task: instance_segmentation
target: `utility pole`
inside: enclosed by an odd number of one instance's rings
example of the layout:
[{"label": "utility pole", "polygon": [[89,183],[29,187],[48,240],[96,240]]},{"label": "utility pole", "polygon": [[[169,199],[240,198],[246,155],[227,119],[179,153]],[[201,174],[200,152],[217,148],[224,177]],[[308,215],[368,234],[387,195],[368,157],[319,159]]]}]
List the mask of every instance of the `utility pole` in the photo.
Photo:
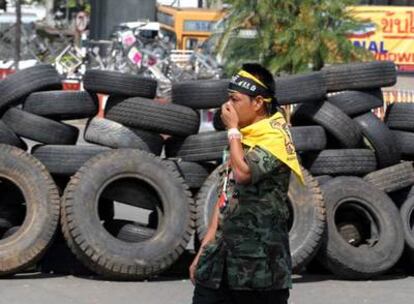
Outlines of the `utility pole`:
[{"label": "utility pole", "polygon": [[54,0],[45,0],[46,14],[46,23],[49,25],[53,25],[53,21],[54,5]]},{"label": "utility pole", "polygon": [[17,0],[15,1],[16,11],[16,25],[15,44],[15,58],[14,60],[15,68],[16,72],[19,68],[20,57],[21,51],[21,4],[21,0]]}]

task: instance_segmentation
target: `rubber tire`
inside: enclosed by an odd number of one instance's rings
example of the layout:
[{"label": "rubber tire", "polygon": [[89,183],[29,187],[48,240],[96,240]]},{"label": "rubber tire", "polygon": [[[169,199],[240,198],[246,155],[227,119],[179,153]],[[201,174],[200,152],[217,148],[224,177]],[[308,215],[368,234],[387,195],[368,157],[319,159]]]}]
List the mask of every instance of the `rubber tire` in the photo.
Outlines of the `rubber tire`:
[{"label": "rubber tire", "polygon": [[20,110],[16,108],[10,108],[3,116],[2,120],[17,134],[23,137],[46,144],[67,145],[71,145],[76,144],[78,138],[79,132],[78,128],[70,125],[55,121]]},{"label": "rubber tire", "polygon": [[208,176],[209,176],[210,172],[209,168],[206,166],[195,162],[177,161],[171,161],[172,164],[176,166],[182,177],[184,178],[185,182],[190,189],[197,189],[201,187]]},{"label": "rubber tire", "polygon": [[25,101],[23,105],[23,110],[34,114],[56,120],[68,120],[89,118],[95,116],[98,112],[98,99],[96,94],[91,94],[85,91],[51,91],[47,92],[39,92],[31,94]]},{"label": "rubber tire", "polygon": [[156,94],[157,83],[155,79],[141,77],[139,76],[113,71],[87,70],[83,78],[84,86],[86,90],[91,92],[112,95],[119,95],[131,97],[139,97],[154,98]]},{"label": "rubber tire", "polygon": [[414,132],[399,131],[393,130],[392,129],[392,133],[402,154],[402,158],[405,160],[414,160]]},{"label": "rubber tire", "polygon": [[172,103],[173,103],[189,107],[193,109],[207,109],[221,107],[222,104],[228,100],[228,91],[229,80],[196,80],[194,81],[189,81],[172,84]]},{"label": "rubber tire", "polygon": [[0,112],[1,112],[11,105],[16,105],[24,101],[27,96],[34,92],[48,90],[57,90],[62,89],[62,80],[56,70],[52,65],[40,64],[17,72],[0,81]]},{"label": "rubber tire", "polygon": [[[87,267],[101,275],[115,279],[143,279],[159,273],[168,268],[179,256],[185,249],[193,232],[193,218],[194,206],[183,180],[178,172],[161,160],[150,154],[138,150],[124,149],[103,153],[88,161],[74,176],[65,191],[62,201],[62,229],[69,246],[74,253]],[[126,175],[132,176],[145,181],[157,189],[162,200],[162,206],[164,211],[163,218],[154,237],[148,241],[132,244],[121,241],[111,236],[102,226],[98,219],[96,208],[97,195],[108,182]]]},{"label": "rubber tire", "polygon": [[225,131],[218,132],[214,131],[205,132],[189,136],[183,140],[172,138],[168,139],[165,144],[165,150],[166,156],[170,158],[172,157],[181,159],[185,161],[200,162],[218,160],[222,159],[224,149],[228,146],[227,132]]},{"label": "rubber tire", "polygon": [[3,219],[12,224],[12,226],[19,225],[23,223],[25,217],[26,211],[26,207],[21,203],[24,203],[24,201],[7,203],[2,198],[0,208],[0,219]]},{"label": "rubber tire", "polygon": [[213,118],[213,126],[215,130],[220,131],[226,130],[226,128],[224,124],[221,119],[221,109],[217,109],[214,113]]},{"label": "rubber tire", "polygon": [[[291,256],[292,254],[292,266],[294,272],[300,272],[307,263],[314,257],[318,250],[325,230],[325,214],[323,198],[317,182],[304,168],[302,170],[305,181],[305,186],[301,185],[293,175],[291,177],[288,194],[288,198],[293,216],[292,225],[289,233]],[[198,237],[201,240],[205,237],[214,208],[218,198],[219,171],[219,167],[213,171],[197,194],[195,203],[196,205],[196,229]]]},{"label": "rubber tire", "polygon": [[343,150],[324,150],[318,153],[314,154],[309,153],[302,158],[304,166],[314,175],[330,175],[334,176],[341,175],[351,175],[360,176],[365,175],[374,171],[377,169],[377,161],[374,152],[368,149],[345,149]]},{"label": "rubber tire", "polygon": [[14,227],[10,227],[7,231],[6,230],[2,237],[4,239],[5,239],[11,236],[17,232],[20,228],[20,226],[12,226]]},{"label": "rubber tire", "polygon": [[150,239],[155,235],[155,230],[147,227],[139,223],[131,221],[115,219],[104,224],[105,229],[113,236],[120,240],[131,243],[142,242]]},{"label": "rubber tire", "polygon": [[183,106],[172,104],[160,104],[152,100],[141,98],[130,98],[119,103],[107,110],[106,118],[120,123],[129,127],[138,128],[154,132],[179,136],[186,136],[197,133],[200,125],[200,118],[197,112],[189,108]]},{"label": "rubber tire", "polygon": [[318,126],[306,126],[302,127],[291,127],[290,129],[293,141],[296,151],[304,152],[309,151],[316,151],[325,150],[327,143],[327,139],[325,131],[322,127]]},{"label": "rubber tire", "polygon": [[[102,221],[111,220],[114,218],[115,212],[114,200],[109,200],[102,197],[99,201],[98,210],[98,215],[99,217]],[[57,186],[59,193],[60,196],[62,196],[66,187],[70,180],[72,176],[66,175],[56,175],[56,174],[52,176]]]},{"label": "rubber tire", "polygon": [[14,205],[14,206],[22,204],[26,201],[23,195],[17,186],[16,186],[10,181],[0,180],[0,207],[6,205]]},{"label": "rubber tire", "polygon": [[[322,127],[318,126],[307,126],[303,127],[291,127],[290,130],[292,137],[293,142],[295,146],[296,151],[302,152],[311,151],[319,151],[325,149],[327,144],[327,140],[325,131]],[[213,123],[215,130],[226,130],[221,120],[220,116],[221,114],[219,109],[214,115]]]},{"label": "rubber tire", "polygon": [[2,144],[6,144],[20,148],[20,149],[27,150],[27,144],[10,129],[4,122],[0,120],[0,143]]},{"label": "rubber tire", "polygon": [[414,185],[412,188],[411,186],[409,193],[408,192],[408,197],[414,196]]},{"label": "rubber tire", "polygon": [[148,210],[156,210],[161,203],[160,199],[156,192],[145,184],[138,183],[138,185],[135,181],[127,180],[120,180],[113,183],[106,188],[102,193],[102,198],[110,201],[114,201],[136,207],[141,208]]},{"label": "rubber tire", "polygon": [[112,107],[129,98],[130,97],[124,96],[114,95],[110,95],[107,100],[105,104],[104,111],[104,115],[106,118],[107,111],[111,109]]},{"label": "rubber tire", "polygon": [[387,107],[385,119],[387,125],[391,129],[414,132],[414,103],[393,103]]},{"label": "rubber tire", "polygon": [[129,128],[118,123],[104,118],[95,117],[87,122],[84,134],[84,138],[86,142],[92,143],[113,148],[131,148],[143,150],[157,155],[161,155],[164,140],[159,134],[137,129]]},{"label": "rubber tire", "polygon": [[389,129],[376,115],[369,111],[368,113],[355,117],[354,120],[359,126],[362,131],[364,137],[368,142],[368,146],[370,146],[374,149],[376,156],[378,164],[378,168],[385,168],[399,163],[401,159],[401,155],[399,147],[393,135]]},{"label": "rubber tire", "polygon": [[304,267],[314,258],[318,251],[323,237],[324,237],[326,228],[326,216],[324,200],[318,183],[312,175],[302,167],[302,171],[306,185],[302,185],[292,174],[289,187],[288,198],[293,214],[291,217],[293,218],[292,225],[289,232],[290,246],[293,271],[297,273],[302,272]]},{"label": "rubber tire", "polygon": [[328,181],[332,179],[333,177],[329,175],[322,175],[318,176],[315,176],[315,178],[318,182],[320,186],[321,185]]},{"label": "rubber tire", "polygon": [[383,95],[381,89],[371,89],[373,90],[357,91],[345,91],[332,95],[328,96],[327,101],[342,110],[346,114],[352,117],[358,115],[363,114],[370,111],[375,108],[382,107],[384,103]]},{"label": "rubber tire", "polygon": [[387,193],[397,191],[413,185],[414,185],[414,170],[412,162],[402,162],[402,163],[373,172],[367,175],[363,179],[368,182],[374,185],[379,189]]},{"label": "rubber tire", "polygon": [[42,273],[51,273],[54,275],[63,275],[86,276],[92,276],[96,275],[84,266],[76,257],[71,251],[66,243],[64,238],[62,232],[58,230],[55,239],[42,258],[38,263],[38,267]]},{"label": "rubber tire", "polygon": [[[301,104],[293,114],[291,120],[293,126],[310,124],[308,122],[313,122],[324,127],[328,133],[334,137],[335,141],[334,146],[338,147],[338,145],[344,148],[357,148],[360,146],[362,138],[362,134],[358,125],[348,116],[337,107],[327,102],[321,103],[313,103]],[[328,144],[330,142],[328,137]]]},{"label": "rubber tire", "polygon": [[110,150],[109,148],[99,146],[81,145],[74,146],[62,145],[38,145],[32,148],[32,155],[42,162],[51,174],[70,176],[74,175],[83,165],[89,159],[103,152]]},{"label": "rubber tire", "polygon": [[306,102],[320,101],[326,98],[327,91],[326,84],[324,76],[322,72],[312,72],[304,74],[279,77],[275,79],[276,88],[276,92],[275,94],[278,104],[283,105]]},{"label": "rubber tire", "polygon": [[5,218],[0,218],[0,240],[7,237],[4,236],[4,235],[9,229],[13,227],[13,225],[11,221],[9,219]]},{"label": "rubber tire", "polygon": [[402,221],[403,228],[405,237],[405,242],[406,246],[408,249],[408,253],[410,257],[411,261],[414,261],[414,239],[413,226],[414,220],[413,222],[414,216],[414,196],[410,196],[403,204],[400,209],[400,214]]},{"label": "rubber tire", "polygon": [[409,187],[405,188],[404,188],[398,191],[392,192],[387,194],[391,197],[391,198],[397,207],[401,208],[401,207],[406,200],[412,196],[414,196],[414,186]]},{"label": "rubber tire", "polygon": [[373,61],[371,62],[355,63],[341,64],[323,67],[322,72],[324,73],[328,92],[334,92],[346,90],[359,90],[393,86],[397,82],[396,67],[393,61]]},{"label": "rubber tire", "polygon": [[[389,197],[383,192],[379,190],[374,186],[356,177],[338,177],[325,183],[321,187],[325,200],[327,215],[327,237],[323,242],[317,256],[318,260],[328,268],[337,276],[344,279],[366,279],[373,278],[383,273],[392,267],[402,255],[404,247],[404,235],[401,221],[397,220],[400,216],[397,208]],[[338,207],[342,204],[348,203],[347,201],[357,202],[359,206],[363,205],[365,210],[371,212],[371,217],[375,216],[381,235],[377,245],[369,249],[365,246],[362,248],[357,248],[345,242],[335,227],[335,218]]]},{"label": "rubber tire", "polygon": [[16,273],[34,264],[43,254],[51,242],[56,231],[58,223],[59,217],[60,198],[55,184],[44,166],[36,159],[22,150],[17,148],[5,145],[0,145],[0,175],[13,181],[21,190],[25,198],[27,209],[24,221],[20,229],[10,237],[6,239],[0,240],[0,275],[7,275]]},{"label": "rubber tire", "polygon": [[[352,245],[361,245],[363,236],[361,232],[363,229],[362,225],[360,223],[356,222],[348,221],[350,222],[343,222],[339,224],[337,228],[339,233],[346,242]],[[352,243],[350,242],[355,243],[351,244]]]}]

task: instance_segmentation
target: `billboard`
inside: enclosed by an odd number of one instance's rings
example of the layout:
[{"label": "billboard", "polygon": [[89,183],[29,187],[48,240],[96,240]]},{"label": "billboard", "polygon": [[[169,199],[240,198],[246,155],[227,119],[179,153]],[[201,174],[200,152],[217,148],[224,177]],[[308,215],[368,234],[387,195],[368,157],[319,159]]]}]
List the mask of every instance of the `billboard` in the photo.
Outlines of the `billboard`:
[{"label": "billboard", "polygon": [[365,26],[349,35],[349,38],[355,46],[363,47],[373,52],[377,60],[390,60],[395,62],[400,71],[414,71],[414,7],[386,6],[355,6],[350,8],[351,14],[361,21],[365,22]]}]

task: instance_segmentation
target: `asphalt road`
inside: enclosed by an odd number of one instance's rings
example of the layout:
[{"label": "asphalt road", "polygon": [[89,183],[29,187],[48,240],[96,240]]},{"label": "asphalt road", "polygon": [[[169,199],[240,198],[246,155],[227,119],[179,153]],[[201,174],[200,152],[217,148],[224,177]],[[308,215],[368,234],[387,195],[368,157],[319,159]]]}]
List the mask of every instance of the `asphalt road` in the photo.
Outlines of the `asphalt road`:
[{"label": "asphalt road", "polygon": [[[67,304],[71,303],[82,304],[132,303],[159,304],[186,304],[191,302],[193,287],[190,281],[184,278],[170,278],[166,277],[155,280],[143,282],[112,282],[96,280],[92,278],[82,278],[70,276],[53,276],[38,274],[23,274],[13,278],[0,280],[0,304],[47,304],[52,303]],[[388,304],[392,303],[405,304],[414,304],[414,277],[400,276],[384,276],[377,280],[356,282],[336,280],[331,276],[311,275],[299,276],[295,275],[289,303],[294,304],[369,304]]]}]

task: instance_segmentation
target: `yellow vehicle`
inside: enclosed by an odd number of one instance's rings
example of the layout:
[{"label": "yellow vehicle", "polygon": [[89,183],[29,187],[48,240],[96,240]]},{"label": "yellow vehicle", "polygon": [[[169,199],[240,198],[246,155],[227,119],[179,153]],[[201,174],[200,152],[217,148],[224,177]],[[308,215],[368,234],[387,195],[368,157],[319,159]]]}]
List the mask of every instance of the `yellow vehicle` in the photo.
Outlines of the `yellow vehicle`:
[{"label": "yellow vehicle", "polygon": [[195,48],[210,36],[216,23],[223,18],[226,13],[224,10],[218,10],[194,8],[178,8],[162,5],[157,6],[157,19],[161,26],[162,31],[172,39],[170,40],[176,41],[176,49],[190,50]]}]

